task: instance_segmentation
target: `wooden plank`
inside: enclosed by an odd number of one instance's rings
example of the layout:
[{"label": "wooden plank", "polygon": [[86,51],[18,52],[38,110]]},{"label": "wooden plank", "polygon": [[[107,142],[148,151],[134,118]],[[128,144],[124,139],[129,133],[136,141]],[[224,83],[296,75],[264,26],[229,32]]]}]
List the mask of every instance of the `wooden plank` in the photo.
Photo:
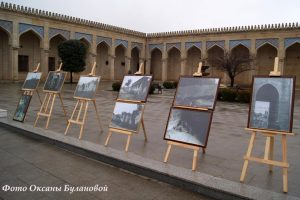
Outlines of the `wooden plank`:
[{"label": "wooden plank", "polygon": [[113,128],[108,128],[112,131],[118,133],[130,135],[132,134],[132,132],[124,130]]},{"label": "wooden plank", "polygon": [[[272,160],[273,160],[274,156],[274,137],[271,137],[270,144],[269,155],[269,159]],[[273,170],[273,166],[271,165],[269,165],[269,172],[272,172]]]},{"label": "wooden plank", "polygon": [[[287,161],[287,150],[286,135],[282,135],[282,141],[281,139],[282,147],[282,159],[285,164]],[[283,168],[283,192],[287,193],[288,191],[288,170],[287,168]]]},{"label": "wooden plank", "polygon": [[206,111],[210,109],[206,108],[194,107],[185,106],[182,106],[176,105],[177,106],[173,106],[173,108],[182,108],[186,109],[199,110]]},{"label": "wooden plank", "polygon": [[254,132],[252,131],[264,133],[277,134],[285,135],[294,136],[294,133],[280,131],[270,130],[259,129],[249,128],[245,128],[246,131],[249,131]]},{"label": "wooden plank", "polygon": [[252,157],[244,156],[244,159],[247,160],[256,162],[260,163],[267,164],[280,167],[287,168],[289,167],[289,163],[278,161],[270,160],[266,160],[262,158]]},{"label": "wooden plank", "polygon": [[165,164],[168,160],[168,159],[172,145],[170,144],[168,144],[168,146],[164,159]]},{"label": "wooden plank", "polygon": [[271,141],[271,137],[267,137],[266,140],[265,148],[264,157],[265,160],[269,160],[270,146]]},{"label": "wooden plank", "polygon": [[192,166],[192,170],[195,171],[196,169],[197,164],[198,150],[194,150],[193,159]]},{"label": "wooden plank", "polygon": [[173,145],[181,147],[190,149],[194,150],[198,150],[201,148],[199,147],[187,144],[185,144],[177,142],[171,141],[167,141],[167,143]]}]

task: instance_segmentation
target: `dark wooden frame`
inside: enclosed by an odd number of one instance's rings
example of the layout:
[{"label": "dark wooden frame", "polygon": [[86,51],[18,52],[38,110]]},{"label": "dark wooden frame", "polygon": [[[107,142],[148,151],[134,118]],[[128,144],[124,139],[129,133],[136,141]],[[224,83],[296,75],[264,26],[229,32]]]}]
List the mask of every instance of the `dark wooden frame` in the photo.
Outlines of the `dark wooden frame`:
[{"label": "dark wooden frame", "polygon": [[[248,114],[247,128],[250,128],[264,130],[268,130],[281,132],[292,133],[293,123],[294,104],[295,96],[295,92],[296,76],[288,75],[290,76],[270,76],[260,75],[256,75],[252,77],[252,88],[251,92],[252,92],[250,104]],[[253,95],[254,83],[254,79],[256,78],[288,78],[292,79],[292,82],[293,84],[291,100],[292,100],[290,110],[290,117],[289,132],[280,130],[268,129],[258,128],[254,127],[250,127],[250,117],[252,106]]]},{"label": "dark wooden frame", "polygon": [[[24,121],[26,117],[27,112],[32,98],[32,95],[26,94],[22,94],[22,95],[19,99],[17,107],[15,112],[13,116],[13,120],[16,121],[20,122],[24,122]],[[15,118],[15,117],[17,110],[19,106],[20,100],[21,100],[23,96],[29,96],[30,98],[25,110],[25,114],[23,119],[21,120],[23,121],[17,120]]]},{"label": "dark wooden frame", "polygon": [[[192,109],[199,108],[203,108],[211,110],[213,110],[215,109],[217,97],[220,84],[221,80],[221,78],[217,77],[202,77],[186,76],[180,76],[174,97],[173,101],[172,106],[176,107],[183,106],[187,108],[188,110],[188,108]],[[212,109],[211,108],[203,107],[192,106],[182,105],[175,105],[175,101],[177,96],[180,83],[181,79],[182,78],[187,78],[204,79],[219,79],[217,89],[216,91]]]},{"label": "dark wooden frame", "polygon": [[[26,78],[22,86],[21,90],[26,91],[33,91],[37,89],[41,79],[41,77],[38,81],[38,82],[35,88],[31,89],[28,88],[24,88],[25,82],[26,84]],[[31,73],[40,73],[42,78],[42,72],[28,72],[26,77],[27,79],[28,74]]]},{"label": "dark wooden frame", "polygon": [[[131,74],[133,75],[125,75],[123,78],[122,83],[121,81],[121,85],[122,87],[122,85],[124,81],[125,77],[130,76],[134,76],[138,77],[149,76],[151,77],[150,84],[147,91],[147,96],[146,94],[145,100],[139,101],[141,100],[135,100],[123,99],[119,98],[120,94],[120,91],[118,94],[117,101],[128,102],[133,102],[138,103],[136,102],[146,103],[147,101],[147,100],[149,93],[150,88],[153,81],[153,76],[151,75],[137,75]],[[121,87],[120,86],[120,88],[121,91]]]},{"label": "dark wooden frame", "polygon": [[136,131],[128,129],[123,128],[115,127],[110,126],[111,122],[109,125],[109,128],[121,130],[127,131],[135,133],[138,133],[139,130],[141,125],[141,121],[142,121],[145,107],[145,104],[140,102],[141,103],[136,102],[122,101],[117,101],[115,104],[111,118],[112,119],[113,114],[114,116],[114,111],[117,103],[121,103],[134,104],[138,104],[142,105],[142,107],[141,114],[142,112],[141,119],[138,123],[137,129]]},{"label": "dark wooden frame", "polygon": [[[186,144],[199,147],[206,148],[208,141],[210,131],[211,123],[212,123],[213,111],[211,110],[206,110],[192,109],[188,109],[177,107],[171,107],[169,113],[167,122],[163,139],[165,140],[172,141],[184,144]],[[172,109],[187,110],[187,111],[198,112],[203,112],[208,113],[210,114],[208,127],[207,131],[207,135],[206,139],[205,144],[204,146],[191,143],[175,140],[174,140],[167,138],[166,137],[167,130],[169,123],[170,117],[172,110]]]},{"label": "dark wooden frame", "polygon": [[[96,94],[99,87],[100,82],[101,80],[101,76],[93,76],[84,75],[80,76],[80,77],[76,86],[73,96],[73,98],[78,99],[82,99],[91,100],[95,99]],[[87,98],[75,96],[76,92],[78,87],[79,81],[81,77],[88,77],[95,78],[95,77],[99,79],[98,84],[97,84],[95,92],[93,98],[89,99],[91,98]]]},{"label": "dark wooden frame", "polygon": [[[67,72],[61,71],[49,71],[48,75],[47,76],[46,80],[44,84],[43,91],[46,92],[56,93],[60,93],[61,90],[64,84],[65,80],[67,76]],[[46,90],[44,89],[46,85],[48,79],[51,72],[57,73],[61,73],[65,74],[64,78],[63,83],[59,89],[60,90]]]}]

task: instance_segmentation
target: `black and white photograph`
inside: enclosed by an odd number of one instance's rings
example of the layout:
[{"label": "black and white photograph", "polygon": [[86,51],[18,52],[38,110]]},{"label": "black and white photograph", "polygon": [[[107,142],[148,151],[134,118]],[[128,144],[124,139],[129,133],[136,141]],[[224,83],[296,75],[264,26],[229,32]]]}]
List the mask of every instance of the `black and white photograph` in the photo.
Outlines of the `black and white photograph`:
[{"label": "black and white photograph", "polygon": [[253,128],[275,130],[280,131],[291,132],[292,130],[293,111],[294,95],[294,85],[295,81],[294,77],[258,77],[254,77],[253,81],[252,102],[250,108],[250,112],[248,122],[248,128]]},{"label": "black and white photograph", "polygon": [[138,132],[144,107],[144,105],[140,104],[128,103],[120,102],[116,102],[111,122],[109,127],[112,128],[127,130],[134,132]]},{"label": "black and white photograph", "polygon": [[22,87],[23,90],[35,90],[38,86],[39,82],[41,78],[42,73],[40,72],[29,72],[26,77],[26,78]]},{"label": "black and white photograph", "polygon": [[203,108],[214,109],[216,100],[217,91],[219,86],[220,80],[219,78],[213,78],[203,77],[199,78],[193,77],[181,77],[178,86],[174,102],[174,106],[200,107]]},{"label": "black and white photograph", "polygon": [[32,96],[31,95],[27,95],[23,94],[20,99],[18,104],[17,107],[16,111],[14,115],[13,120],[21,122],[23,122],[25,118],[27,112],[31,99]]},{"label": "black and white photograph", "polygon": [[74,95],[74,97],[89,99],[94,99],[95,97],[96,92],[100,81],[100,77],[99,76],[97,77],[81,76],[78,82]]},{"label": "black and white photograph", "polygon": [[118,99],[131,100],[136,101],[140,101],[145,102],[147,98],[150,85],[151,85],[152,76],[124,76],[124,77],[120,90]]},{"label": "black and white photograph", "polygon": [[60,92],[61,89],[64,83],[67,73],[65,72],[60,72],[50,71],[48,75],[47,79],[44,86],[44,91]]},{"label": "black and white photograph", "polygon": [[212,112],[203,111],[197,110],[191,110],[175,108],[172,108],[170,114],[165,134],[163,139],[189,144],[202,147],[206,147],[210,128],[212,116]]}]

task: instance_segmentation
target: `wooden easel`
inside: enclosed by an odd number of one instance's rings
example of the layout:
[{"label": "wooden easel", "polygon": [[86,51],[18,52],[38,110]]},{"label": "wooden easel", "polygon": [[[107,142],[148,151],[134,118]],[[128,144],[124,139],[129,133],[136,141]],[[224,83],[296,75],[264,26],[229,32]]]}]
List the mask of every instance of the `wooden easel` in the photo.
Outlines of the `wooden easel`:
[{"label": "wooden easel", "polygon": [[[29,95],[33,96],[34,92],[36,92],[38,96],[40,103],[42,104],[41,98],[37,89],[22,89],[24,95]],[[31,72],[36,73],[38,72],[40,67],[40,63],[38,63],[36,67],[36,68]]]},{"label": "wooden easel", "polygon": [[[39,112],[37,113],[37,117],[34,124],[34,126],[35,128],[40,116],[43,116],[47,118],[47,120],[46,124],[45,129],[48,129],[49,124],[53,109],[54,101],[55,103],[56,96],[60,96],[59,97],[64,114],[67,120],[67,115],[63,102],[62,98],[60,94],[60,91],[56,92],[48,91],[44,92],[46,93],[43,101]],[[62,67],[62,63],[61,62],[59,69],[55,71],[58,72],[60,72]]]},{"label": "wooden easel", "polygon": [[[261,163],[269,165],[269,172],[272,172],[274,166],[282,167],[283,169],[283,192],[287,193],[288,191],[288,172],[289,164],[287,161],[287,142],[286,137],[287,135],[291,136],[295,135],[293,133],[287,132],[268,130],[257,129],[251,128],[245,128],[246,131],[248,131],[252,132],[251,136],[246,155],[243,157],[244,161],[244,162],[240,179],[240,182],[243,182],[245,178],[249,162],[250,161]],[[262,135],[266,137],[266,141],[265,145],[264,156],[263,158],[259,158],[252,156],[251,156],[254,144],[254,143],[257,133],[261,133]],[[273,160],[274,148],[274,144],[275,136],[278,136],[277,135],[282,136],[281,140],[282,148],[282,161],[277,161]],[[278,57],[275,57],[274,71],[270,72],[269,76],[281,76],[281,72],[279,71],[278,62]]]},{"label": "wooden easel", "polygon": [[[193,156],[192,166],[192,170],[195,171],[196,169],[197,164],[198,152],[199,151],[201,147],[196,146],[173,141],[167,141],[168,147],[164,158],[164,162],[165,164],[168,160],[168,159],[172,145],[184,148],[191,149],[194,151]],[[192,75],[195,77],[202,77],[201,69],[202,67],[202,62],[200,62],[198,68],[197,72],[196,72]],[[184,106],[173,106],[173,108],[191,108]],[[206,108],[193,108],[196,110],[209,110]],[[202,151],[204,153],[205,153],[205,149],[203,146]]]},{"label": "wooden easel", "polygon": [[[123,134],[127,135],[127,140],[125,148],[125,151],[128,152],[129,144],[130,144],[131,136],[135,134],[136,133],[128,130],[124,130],[115,128],[109,128],[109,133],[104,145],[107,146],[111,137],[112,133],[113,132],[121,134]],[[143,131],[145,139],[146,142],[148,140],[147,137],[145,128],[144,123],[143,117],[143,113],[142,112],[141,120],[141,124]],[[143,75],[144,73],[144,65],[145,64],[141,63],[139,69],[135,74],[136,75]],[[126,102],[142,104],[145,106],[141,101],[133,101],[125,100],[121,100],[117,102]],[[138,129],[137,133],[139,131]],[[144,110],[143,111],[144,113]]]},{"label": "wooden easel", "polygon": [[[92,102],[94,106],[96,113],[97,118],[100,128],[102,134],[102,130],[103,131],[100,118],[96,104],[96,100],[94,99],[89,99],[85,98],[73,97],[77,99],[77,102],[73,111],[70,119],[68,119],[68,123],[67,127],[65,131],[65,135],[66,135],[68,131],[71,124],[76,124],[80,126],[80,132],[79,139],[83,138],[82,137],[83,129],[85,124],[87,112],[88,110],[89,102]],[[91,73],[87,75],[92,77],[95,76],[96,67],[96,63],[95,61],[91,71]],[[76,115],[77,113],[77,117]],[[82,115],[83,113],[83,117]]]}]

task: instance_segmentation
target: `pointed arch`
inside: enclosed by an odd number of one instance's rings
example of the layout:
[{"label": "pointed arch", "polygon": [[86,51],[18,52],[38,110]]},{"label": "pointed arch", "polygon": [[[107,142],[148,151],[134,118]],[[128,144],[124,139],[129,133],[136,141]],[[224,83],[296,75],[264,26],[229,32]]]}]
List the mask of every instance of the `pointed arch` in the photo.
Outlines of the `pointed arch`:
[{"label": "pointed arch", "polygon": [[200,60],[201,62],[201,49],[195,46],[191,46],[187,51],[187,61],[186,68],[188,68],[184,71],[186,71],[186,75],[192,75],[195,71],[196,73]]},{"label": "pointed arch", "polygon": [[289,75],[296,75],[296,87],[300,87],[300,49],[300,43],[296,42],[287,48],[285,54],[285,61],[284,74]]},{"label": "pointed arch", "polygon": [[181,70],[181,54],[180,50],[176,47],[173,47],[169,49],[168,54],[168,60],[167,75],[167,79],[173,81],[178,81],[179,79],[180,74]]},{"label": "pointed arch", "polygon": [[278,53],[277,52],[277,48],[276,48],[272,45],[268,43],[265,43],[257,49],[256,60],[257,70],[257,74],[262,75],[268,75],[273,69],[274,64],[274,60]]},{"label": "pointed arch", "polygon": [[96,49],[97,54],[96,58],[97,66],[96,70],[96,74],[100,75],[102,79],[107,80],[111,79],[110,78],[110,70],[109,55],[109,51],[110,47],[104,40],[97,45],[97,51]]},{"label": "pointed arch", "polygon": [[150,72],[153,76],[153,79],[156,80],[161,81],[162,79],[162,51],[158,48],[153,48],[151,52],[151,65]]},{"label": "pointed arch", "polygon": [[9,66],[9,44],[10,36],[8,32],[4,29],[1,27],[0,28],[0,80],[6,80],[10,79],[9,74],[11,74],[12,70],[12,67]]}]

